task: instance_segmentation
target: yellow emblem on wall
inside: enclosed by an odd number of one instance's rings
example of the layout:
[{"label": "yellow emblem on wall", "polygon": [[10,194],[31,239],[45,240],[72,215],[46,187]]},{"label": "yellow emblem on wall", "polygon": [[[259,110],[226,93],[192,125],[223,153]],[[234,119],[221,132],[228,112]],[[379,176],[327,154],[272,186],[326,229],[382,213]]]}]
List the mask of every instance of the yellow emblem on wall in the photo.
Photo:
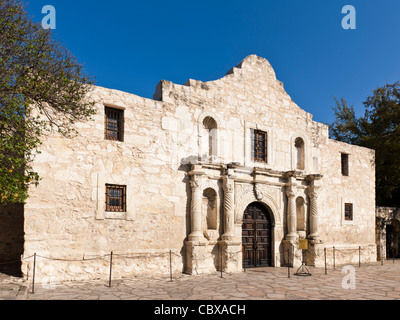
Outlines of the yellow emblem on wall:
[{"label": "yellow emblem on wall", "polygon": [[308,248],[308,240],[306,239],[299,239],[298,242],[298,249],[307,250]]}]

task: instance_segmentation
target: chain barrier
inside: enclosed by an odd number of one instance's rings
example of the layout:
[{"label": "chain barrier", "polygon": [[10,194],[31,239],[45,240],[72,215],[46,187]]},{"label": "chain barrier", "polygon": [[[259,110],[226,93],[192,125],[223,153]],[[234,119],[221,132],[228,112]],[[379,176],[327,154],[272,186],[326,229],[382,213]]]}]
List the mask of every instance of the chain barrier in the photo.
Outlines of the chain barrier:
[{"label": "chain barrier", "polygon": [[85,255],[80,259],[76,259],[54,258],[39,254],[35,254],[25,257],[23,257],[17,260],[1,261],[0,266],[9,265],[19,264],[26,260],[33,259],[32,282],[32,289],[31,293],[34,293],[35,283],[35,277],[37,272],[36,267],[37,262],[37,258],[40,258],[46,260],[64,262],[84,262],[97,260],[105,262],[109,262],[109,287],[111,287],[112,272],[113,260],[120,258],[127,259],[137,259],[135,260],[145,259],[162,258],[169,257],[170,281],[173,281],[173,277],[172,264],[173,257],[183,257],[179,254],[171,250],[169,252],[157,253],[158,254],[146,253],[133,253],[117,254],[113,252],[106,254],[89,257],[85,257]]},{"label": "chain barrier", "polygon": [[[32,255],[16,260],[4,261],[0,262],[0,266],[16,264],[34,258],[33,267],[32,294],[34,291],[37,258],[53,261],[66,262],[85,262],[98,260],[109,263],[109,288],[112,284],[112,267],[116,260],[121,259],[130,259],[134,260],[147,259],[160,259],[168,257],[169,265],[170,281],[173,282],[173,271],[172,264],[173,258],[182,258],[182,255],[175,251],[171,250],[167,252],[155,253],[116,253],[112,252],[107,254],[85,257],[85,255],[80,259],[76,259],[54,258],[39,254]],[[353,264],[355,255],[358,253],[358,266],[365,265],[376,262],[371,260],[372,256],[377,254],[376,249],[371,246],[363,247],[339,247],[334,246],[330,247],[319,248],[311,254],[308,251],[306,254],[307,258],[315,259],[323,256],[325,268],[325,274],[327,274],[328,266],[327,259],[329,257],[334,269],[336,269],[336,261],[339,256],[342,261],[347,256],[351,255]],[[214,259],[217,254],[218,268],[221,274],[221,279],[223,276],[223,260],[234,261],[242,257],[238,256],[242,254],[241,250],[235,252],[223,251],[220,246],[219,249],[214,251],[212,255],[208,253],[201,253],[195,252],[192,257],[196,264],[194,269],[196,273],[200,263],[210,259]],[[275,257],[275,266],[286,266],[288,270],[288,278],[291,278],[290,270],[293,266],[294,259],[298,258],[300,249],[293,246],[292,250],[288,249],[280,252]],[[246,266],[243,264],[243,271],[246,272]],[[383,266],[383,257],[381,256],[381,262]],[[225,253],[225,259],[222,258]]]},{"label": "chain barrier", "polygon": [[[336,260],[346,260],[346,256],[351,257],[351,261],[346,264],[358,264],[358,267],[361,267],[361,265],[376,265],[377,257],[377,251],[374,246],[370,246],[364,247],[359,246],[357,247],[336,247],[338,246],[326,247],[324,248],[325,254],[325,269],[327,268],[327,264],[326,260],[327,252],[330,255],[334,271],[336,268]],[[383,266],[383,261],[384,259],[380,256]],[[358,256],[358,262],[355,262],[355,260]]]}]

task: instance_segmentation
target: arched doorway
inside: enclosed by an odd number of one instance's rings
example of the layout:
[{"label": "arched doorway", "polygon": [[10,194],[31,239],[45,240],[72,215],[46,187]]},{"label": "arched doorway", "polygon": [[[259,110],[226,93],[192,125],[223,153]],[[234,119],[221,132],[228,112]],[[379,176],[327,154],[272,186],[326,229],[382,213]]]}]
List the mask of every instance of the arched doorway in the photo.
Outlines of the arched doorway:
[{"label": "arched doorway", "polygon": [[245,209],[243,218],[242,231],[242,242],[243,268],[267,267],[272,265],[272,234],[273,226],[271,216],[269,209],[259,202],[253,202]]}]

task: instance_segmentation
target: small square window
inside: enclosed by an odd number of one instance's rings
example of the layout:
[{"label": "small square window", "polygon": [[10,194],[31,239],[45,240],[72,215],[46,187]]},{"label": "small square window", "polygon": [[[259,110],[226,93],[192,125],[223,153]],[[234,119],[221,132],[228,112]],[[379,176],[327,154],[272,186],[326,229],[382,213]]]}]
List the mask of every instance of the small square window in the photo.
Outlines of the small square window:
[{"label": "small square window", "polygon": [[343,176],[349,176],[349,155],[347,154],[342,153],[341,156],[341,171]]},{"label": "small square window", "polygon": [[346,221],[353,221],[353,204],[351,203],[345,203],[344,217]]},{"label": "small square window", "polygon": [[113,212],[126,212],[126,186],[115,185],[111,185],[107,184],[106,187],[106,211]]},{"label": "small square window", "polygon": [[253,133],[253,160],[256,161],[263,162],[267,162],[267,133],[259,130],[254,130]]},{"label": "small square window", "polygon": [[123,118],[124,111],[122,110],[109,107],[105,107],[105,139],[110,140],[124,141],[123,140],[123,122],[124,116]]}]

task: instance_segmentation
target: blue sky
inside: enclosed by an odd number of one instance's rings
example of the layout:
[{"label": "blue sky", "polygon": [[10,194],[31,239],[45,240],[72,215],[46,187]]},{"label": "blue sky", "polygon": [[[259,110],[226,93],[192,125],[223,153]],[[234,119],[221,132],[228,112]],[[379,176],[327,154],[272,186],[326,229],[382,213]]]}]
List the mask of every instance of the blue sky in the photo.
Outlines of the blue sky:
[{"label": "blue sky", "polygon": [[[314,115],[314,120],[326,123],[333,121],[333,97],[343,97],[350,103],[355,105],[358,115],[363,113],[363,101],[377,87],[400,80],[400,0],[335,0],[331,1],[311,0],[241,1],[237,0],[223,1],[213,0],[187,1],[83,0],[30,0],[27,9],[33,19],[40,22],[45,15],[41,13],[43,5],[53,5],[56,10],[56,38],[63,43],[94,78],[97,85],[120,90],[151,98],[159,81],[163,79],[182,84],[189,78],[205,81],[215,80],[224,76],[231,67],[235,66],[248,55],[256,54],[265,58],[272,64],[278,79],[284,83],[286,91],[299,106]],[[346,30],[342,29],[342,7],[350,4],[356,8],[356,30]]]}]

